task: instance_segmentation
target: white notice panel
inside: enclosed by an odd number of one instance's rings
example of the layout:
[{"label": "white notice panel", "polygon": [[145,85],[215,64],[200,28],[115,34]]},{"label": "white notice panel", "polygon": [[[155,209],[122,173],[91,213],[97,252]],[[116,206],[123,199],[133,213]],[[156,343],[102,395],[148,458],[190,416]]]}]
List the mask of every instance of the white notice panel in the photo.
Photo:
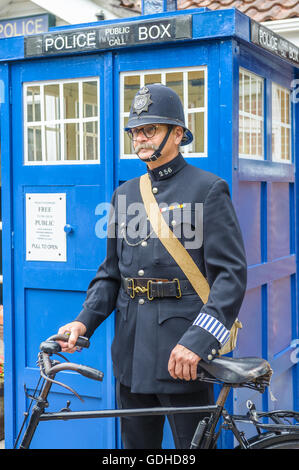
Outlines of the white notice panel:
[{"label": "white notice panel", "polygon": [[64,230],[66,223],[66,193],[26,193],[26,261],[59,261],[64,262],[67,260],[66,255],[66,234]]}]

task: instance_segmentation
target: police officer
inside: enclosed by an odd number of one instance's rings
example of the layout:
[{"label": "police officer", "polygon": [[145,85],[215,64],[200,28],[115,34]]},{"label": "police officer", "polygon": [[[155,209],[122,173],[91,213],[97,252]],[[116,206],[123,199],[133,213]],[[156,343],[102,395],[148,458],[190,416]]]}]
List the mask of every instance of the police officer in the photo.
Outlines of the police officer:
[{"label": "police officer", "polygon": [[[210,291],[208,301],[204,304],[180,268],[155,234],[144,210],[139,185],[139,177],[120,185],[114,192],[107,241],[107,256],[89,286],[83,308],[76,320],[60,328],[59,333],[71,332],[68,343],[62,343],[63,351],[73,352],[78,335],[90,336],[112,311],[116,311],[115,335],[112,346],[112,354],[114,373],[117,380],[117,402],[119,408],[202,405],[214,403],[212,385],[196,380],[200,360],[211,362],[229,335],[229,330],[238,314],[245,293],[247,268],[241,232],[231,201],[227,183],[217,176],[188,164],[179,151],[179,146],[190,144],[194,137],[185,124],[183,107],[178,95],[171,89],[160,84],[153,84],[142,88],[134,97],[126,130],[131,138],[135,152],[147,165],[153,193],[169,226],[177,235],[209,283]],[[122,440],[125,448],[161,448],[165,416],[123,417],[121,421]],[[187,413],[168,416],[176,448],[188,448],[200,415]],[[139,211],[137,219],[133,209],[135,204]]]}]

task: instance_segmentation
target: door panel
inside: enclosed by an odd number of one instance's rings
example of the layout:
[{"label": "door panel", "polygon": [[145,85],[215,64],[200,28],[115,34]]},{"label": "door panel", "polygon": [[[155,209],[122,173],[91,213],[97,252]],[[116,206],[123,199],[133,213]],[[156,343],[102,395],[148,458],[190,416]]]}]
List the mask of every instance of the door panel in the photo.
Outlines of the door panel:
[{"label": "door panel", "polygon": [[[116,139],[116,146],[115,150],[118,163],[116,170],[116,185],[146,172],[146,165],[139,160],[137,156],[129,155],[130,150],[128,141],[122,142],[122,129],[127,120],[131,101],[140,87],[149,83],[159,82],[172,87],[184,100],[183,106],[188,110],[185,117],[188,126],[193,125],[196,137],[201,136],[205,143],[201,146],[197,144],[184,157],[192,164],[211,171],[218,172],[219,159],[217,158],[218,128],[213,120],[216,109],[218,86],[214,87],[214,82],[217,82],[219,62],[218,47],[216,44],[208,48],[202,45],[184,47],[178,44],[175,48],[162,47],[156,50],[137,50],[132,53],[126,51],[115,55],[115,82],[116,102],[119,103],[118,115],[115,120],[115,135],[119,135],[119,139]],[[174,444],[169,425],[166,419],[163,448],[173,448]],[[213,138],[210,137],[209,126],[213,127]],[[201,120],[196,120],[197,113],[205,117]],[[208,89],[213,87],[213,93],[208,93]],[[191,101],[192,93],[195,100],[193,104]],[[206,153],[208,147],[210,153]],[[196,55],[196,66],[194,59]],[[180,60],[178,65],[178,56]]]},{"label": "door panel", "polygon": [[[74,319],[81,309],[87,287],[101,261],[105,258],[105,241],[96,236],[95,228],[97,220],[95,209],[100,202],[110,200],[113,182],[107,180],[106,157],[104,153],[111,150],[105,141],[107,113],[109,109],[104,92],[107,85],[104,71],[106,58],[98,56],[46,60],[14,65],[12,69],[13,132],[13,170],[14,188],[13,195],[14,229],[15,339],[17,345],[15,361],[16,381],[16,430],[20,427],[21,418],[26,405],[23,390],[24,383],[29,394],[35,387],[39,373],[36,362],[40,342],[56,332],[60,326]],[[73,373],[63,372],[56,378],[72,387],[85,399],[83,404],[61,387],[53,387],[50,399],[52,411],[62,409],[70,399],[72,410],[110,408],[115,407],[113,391],[114,387],[111,370],[110,345],[113,332],[113,315],[91,339],[90,350],[68,357],[71,361],[88,364],[104,371],[105,378],[103,383],[95,382]],[[66,261],[52,261],[50,256],[42,261],[29,261],[26,257],[26,219],[28,225],[37,222],[26,217],[26,194],[64,194],[66,199]],[[115,422],[111,419],[63,423],[42,423],[32,442],[31,448],[115,448]],[[52,159],[60,157],[62,149],[67,158],[94,157],[99,149],[100,162],[67,160],[63,164]],[[40,162],[41,154],[46,148],[48,161]],[[57,135],[57,130],[65,126],[65,132]],[[39,232],[41,239],[50,233]],[[25,159],[38,159],[24,164]],[[100,109],[99,119],[93,118]],[[97,82],[99,92],[94,95]],[[66,92],[63,87],[65,82],[68,86]],[[42,122],[45,115],[48,122]]]}]

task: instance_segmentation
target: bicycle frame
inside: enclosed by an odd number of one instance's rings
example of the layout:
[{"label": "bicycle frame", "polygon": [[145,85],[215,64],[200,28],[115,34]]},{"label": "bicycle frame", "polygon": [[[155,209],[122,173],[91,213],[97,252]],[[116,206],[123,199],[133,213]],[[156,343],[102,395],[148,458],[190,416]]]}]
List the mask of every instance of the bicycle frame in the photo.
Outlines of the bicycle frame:
[{"label": "bicycle frame", "polygon": [[[29,448],[39,422],[44,421],[52,421],[82,419],[87,419],[131,416],[129,417],[139,416],[168,415],[184,413],[207,413],[209,420],[208,424],[204,430],[209,438],[202,443],[201,448],[209,448],[214,435],[215,429],[222,414],[225,402],[231,387],[224,385],[219,395],[215,405],[182,407],[159,407],[151,408],[98,410],[94,411],[82,411],[74,412],[67,409],[59,412],[45,412],[45,408],[49,405],[47,399],[52,386],[51,381],[46,381],[38,397],[30,397],[38,402],[33,408],[29,423],[21,442],[19,449],[27,449]],[[203,435],[203,431],[199,433],[197,429],[192,440],[191,448],[198,448]],[[16,441],[15,446],[17,445],[22,428]]]},{"label": "bicycle frame", "polygon": [[[68,386],[55,380],[56,373],[65,370],[74,370],[87,377],[101,381],[103,376],[102,372],[92,368],[69,362],[65,363],[49,360],[52,353],[57,354],[67,361],[58,351],[60,347],[55,341],[62,337],[55,335],[42,344],[38,362],[41,376],[33,396],[29,396],[31,403],[15,443],[16,448],[21,435],[33,401],[37,401],[33,408],[28,425],[21,440],[20,449],[28,449],[30,445],[39,422],[44,421],[104,418],[134,416],[170,415],[184,413],[203,413],[207,415],[200,420],[193,436],[190,449],[208,449],[214,447],[222,429],[230,429],[239,444],[240,448],[247,449],[251,448],[250,442],[246,438],[244,433],[237,428],[236,421],[242,421],[254,425],[259,435],[261,434],[261,429],[272,431],[276,433],[286,432],[295,433],[299,436],[297,425],[285,424],[283,420],[288,422],[286,418],[293,418],[299,423],[299,412],[283,410],[268,412],[257,412],[253,403],[249,401],[247,405],[248,411],[247,415],[230,415],[224,407],[231,388],[246,386],[250,388],[254,388],[252,384],[246,382],[242,383],[230,383],[222,382],[210,376],[206,376],[202,373],[198,375],[199,380],[223,384],[215,405],[179,407],[164,407],[129,409],[118,409],[73,412],[69,408],[69,401],[67,407],[58,412],[44,412],[48,405],[48,396],[53,383],[60,385],[71,391],[80,399],[79,395]],[[260,417],[270,418],[274,424],[265,424],[258,421]],[[85,337],[79,337],[83,347],[88,347],[89,343]],[[45,379],[38,393],[37,392],[41,378]],[[222,417],[223,421],[216,434],[216,428]],[[262,393],[265,386],[261,389],[259,384],[256,389]]]}]

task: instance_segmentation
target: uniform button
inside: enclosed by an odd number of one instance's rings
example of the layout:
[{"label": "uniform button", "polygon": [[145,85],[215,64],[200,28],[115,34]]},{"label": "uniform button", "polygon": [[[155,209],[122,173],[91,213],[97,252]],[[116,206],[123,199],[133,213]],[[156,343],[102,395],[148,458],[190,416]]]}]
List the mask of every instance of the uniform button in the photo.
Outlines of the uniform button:
[{"label": "uniform button", "polygon": [[142,305],[143,303],[144,305],[145,301],[143,298],[140,298],[138,302],[138,303]]},{"label": "uniform button", "polygon": [[141,245],[142,247],[146,247],[147,246],[147,242],[146,241],[142,241]]},{"label": "uniform button", "polygon": [[144,274],[144,270],[140,269],[138,272],[139,277],[140,276],[143,276]]},{"label": "uniform button", "polygon": [[157,187],[153,187],[152,190],[153,193],[156,194],[158,193],[158,188]]},{"label": "uniform button", "polygon": [[210,354],[207,356],[208,360],[212,360],[213,358],[214,357]]},{"label": "uniform button", "polygon": [[211,352],[213,355],[217,355],[216,354],[217,351],[214,349],[213,348]]}]

